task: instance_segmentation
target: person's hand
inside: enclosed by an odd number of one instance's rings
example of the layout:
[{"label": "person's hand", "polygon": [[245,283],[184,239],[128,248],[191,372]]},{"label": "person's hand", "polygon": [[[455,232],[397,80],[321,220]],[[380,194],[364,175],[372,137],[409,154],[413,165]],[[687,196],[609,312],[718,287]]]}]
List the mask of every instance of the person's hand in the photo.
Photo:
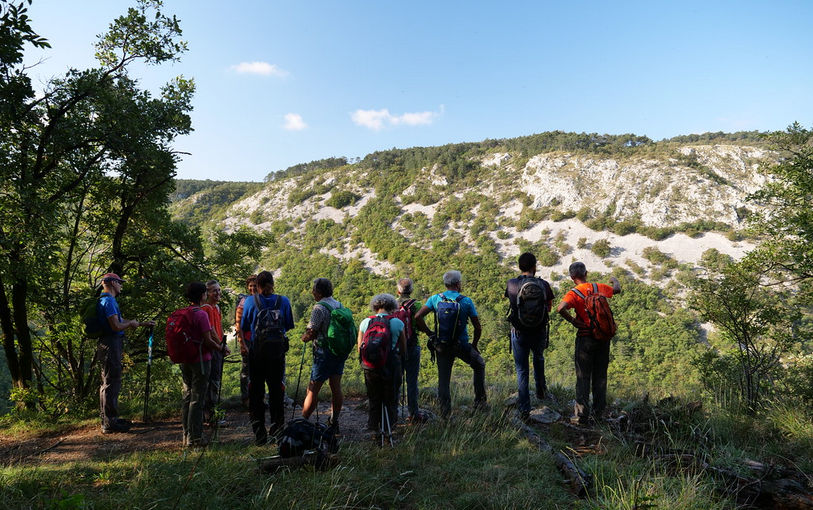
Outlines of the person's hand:
[{"label": "person's hand", "polygon": [[581,318],[575,317],[571,323],[572,324],[577,328],[585,328],[588,326],[580,319]]}]

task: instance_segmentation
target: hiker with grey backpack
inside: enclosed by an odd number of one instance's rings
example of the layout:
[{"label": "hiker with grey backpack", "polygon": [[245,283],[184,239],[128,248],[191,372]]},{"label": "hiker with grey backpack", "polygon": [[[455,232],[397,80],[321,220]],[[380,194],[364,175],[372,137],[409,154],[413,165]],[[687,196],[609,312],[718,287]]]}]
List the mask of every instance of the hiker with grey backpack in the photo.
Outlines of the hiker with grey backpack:
[{"label": "hiker with grey backpack", "polygon": [[519,276],[508,281],[505,296],[509,301],[509,312],[508,319],[511,325],[509,350],[513,353],[517,375],[518,391],[518,409],[521,420],[528,419],[531,411],[529,381],[530,377],[529,356],[532,360],[536,396],[539,400],[546,398],[547,392],[544,351],[548,346],[549,334],[549,313],[552,306],[553,292],[548,282],[535,276],[537,268],[537,259],[532,253],[524,252],[518,259],[518,265],[521,272]]},{"label": "hiker with grey backpack", "polygon": [[[284,412],[285,390],[284,378],[285,374],[285,360],[289,345],[286,332],[294,328],[294,321],[289,298],[274,293],[274,277],[269,271],[262,271],[257,276],[257,284],[259,292],[248,297],[244,303],[240,327],[248,341],[250,382],[249,383],[249,401],[250,417],[257,445],[267,444],[269,436],[279,436],[285,425]],[[268,404],[270,415],[270,429],[265,428],[265,407],[264,398],[266,387],[269,395]]]},{"label": "hiker with grey backpack", "polygon": [[396,298],[390,294],[378,294],[371,299],[370,307],[374,314],[360,322],[357,340],[357,346],[364,375],[369,401],[368,430],[379,432],[382,446],[387,438],[392,445],[392,430],[398,419],[398,390],[401,382],[402,370],[401,356],[406,354],[406,342],[405,325],[402,320],[390,315],[398,309]]},{"label": "hiker with grey backpack", "polygon": [[[441,416],[447,418],[451,411],[451,398],[450,385],[452,369],[455,359],[460,359],[472,368],[475,397],[474,402],[475,408],[486,408],[485,363],[477,348],[482,333],[482,329],[475,306],[471,299],[462,294],[462,276],[460,272],[452,270],[443,274],[443,281],[446,288],[444,292],[431,296],[414,316],[418,330],[430,336],[429,349],[435,352],[438,370],[438,394]],[[435,331],[430,330],[423,318],[433,312],[435,316]],[[467,328],[467,322],[471,322],[473,329],[473,337],[470,343]]]}]

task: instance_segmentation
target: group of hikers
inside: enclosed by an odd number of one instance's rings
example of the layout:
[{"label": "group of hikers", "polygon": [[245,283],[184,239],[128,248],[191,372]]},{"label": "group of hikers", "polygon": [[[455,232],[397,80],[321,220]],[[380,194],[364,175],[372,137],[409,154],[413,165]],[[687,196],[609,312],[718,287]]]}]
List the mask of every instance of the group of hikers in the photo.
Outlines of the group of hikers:
[{"label": "group of hikers", "polygon": [[[455,358],[472,367],[475,409],[486,408],[485,361],[477,348],[483,330],[473,300],[463,294],[462,273],[450,269],[443,276],[444,291],[431,296],[422,304],[411,296],[415,283],[408,277],[397,280],[396,296],[385,292],[371,298],[371,314],[356,327],[349,311],[333,297],[333,284],[328,278],[315,278],[311,292],[315,302],[301,342],[312,343],[313,363],[300,417],[308,421],[316,409],[320,390],[327,381],[332,395],[327,427],[337,434],[344,399],[341,381],[347,359],[355,351],[363,369],[369,402],[367,428],[390,434],[398,419],[398,394],[405,383],[409,424],[425,423],[428,417],[419,409],[418,381],[421,353],[419,333],[425,334],[438,371],[438,397],[440,417],[447,418],[451,411],[450,381]],[[295,327],[290,299],[275,293],[273,273],[263,271],[247,279],[247,296],[240,295],[234,320],[243,361],[240,378],[242,399],[249,409],[256,445],[267,444],[270,437],[278,440],[285,427],[286,376],[284,359],[290,347],[287,333]],[[175,312],[167,324],[167,345],[172,357],[172,344],[186,340],[197,349],[184,358],[172,358],[179,362],[183,379],[182,420],[185,446],[205,446],[204,423],[216,423],[215,406],[218,401],[224,357],[230,354],[222,331],[221,288],[215,280],[205,283],[189,283],[185,295],[191,306]],[[585,264],[575,261],[568,270],[575,287],[564,294],[555,311],[576,328],[575,351],[576,399],[572,423],[582,425],[605,416],[610,342],[616,328],[606,299],[621,292],[620,282],[612,276],[608,284],[588,282]],[[554,294],[549,282],[536,276],[537,259],[528,251],[518,256],[519,276],[508,280],[504,296],[509,300],[510,343],[517,374],[519,418],[530,418],[530,364],[533,368],[536,397],[543,400],[548,397],[544,366]],[[125,330],[155,323],[123,320],[115,299],[124,280],[111,273],[103,275],[103,293],[96,311],[107,327],[98,345],[103,362],[100,401],[103,433],[128,431],[130,422],[118,417],[117,402],[121,384],[121,344]],[[434,313],[434,330],[429,327],[424,318]],[[266,428],[266,407],[270,416],[270,426]],[[179,334],[170,333],[171,324]]]}]

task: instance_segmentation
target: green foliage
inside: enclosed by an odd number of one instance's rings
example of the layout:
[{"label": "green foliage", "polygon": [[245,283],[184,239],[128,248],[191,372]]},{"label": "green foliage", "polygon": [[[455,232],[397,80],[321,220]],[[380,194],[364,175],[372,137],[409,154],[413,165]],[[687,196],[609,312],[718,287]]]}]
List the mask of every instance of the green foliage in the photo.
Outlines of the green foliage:
[{"label": "green foliage", "polygon": [[169,195],[171,202],[170,211],[174,219],[181,221],[192,226],[203,227],[208,224],[214,224],[224,219],[232,204],[259,191],[262,187],[261,183],[239,182],[230,182],[203,180],[175,180],[175,191]]},{"label": "green foliage", "polygon": [[333,157],[320,160],[317,160],[302,164],[298,164],[287,168],[287,169],[269,173],[266,177],[264,182],[269,182],[285,178],[289,178],[321,170],[327,170],[339,168],[348,165],[348,160],[344,157]]},{"label": "green foliage", "polygon": [[770,214],[758,214],[748,220],[754,231],[766,238],[755,254],[755,258],[772,261],[800,279],[813,279],[813,204],[813,136],[813,132],[804,128],[799,123],[794,123],[784,132],[772,132],[767,138],[771,145],[782,153],[784,157],[781,162],[766,169],[775,179],[764,184],[763,189],[753,194],[750,199],[758,203],[763,203],[771,207]]},{"label": "green foliage", "polygon": [[[699,313],[702,319],[714,323],[721,331],[723,344],[717,352],[711,352],[697,361],[704,374],[704,383],[708,389],[720,386],[737,389],[743,402],[752,408],[770,395],[774,388],[773,382],[782,372],[781,359],[792,348],[794,341],[794,326],[801,318],[800,310],[792,306],[792,295],[789,291],[758,285],[765,269],[747,260],[739,263],[732,263],[697,280],[690,303]],[[710,381],[712,375],[717,378],[713,385]]]},{"label": "green foliage", "polygon": [[326,205],[339,209],[353,204],[358,201],[361,197],[354,193],[347,191],[334,191],[331,195],[331,197],[327,200]]},{"label": "green foliage", "polygon": [[611,246],[608,239],[601,239],[594,242],[591,247],[591,252],[601,258],[605,258],[609,256],[611,251]]}]

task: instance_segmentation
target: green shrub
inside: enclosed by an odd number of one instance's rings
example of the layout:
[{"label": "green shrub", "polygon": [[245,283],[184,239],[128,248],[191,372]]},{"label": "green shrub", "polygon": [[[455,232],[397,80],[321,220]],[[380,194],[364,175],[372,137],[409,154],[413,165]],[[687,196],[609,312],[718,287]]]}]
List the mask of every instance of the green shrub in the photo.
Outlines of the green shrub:
[{"label": "green shrub", "polygon": [[358,201],[361,197],[358,195],[349,191],[341,190],[333,193],[326,203],[326,205],[339,209],[353,204]]},{"label": "green shrub", "polygon": [[609,256],[611,251],[611,245],[607,239],[602,239],[594,242],[591,248],[591,252],[596,255],[602,258],[605,258]]}]

